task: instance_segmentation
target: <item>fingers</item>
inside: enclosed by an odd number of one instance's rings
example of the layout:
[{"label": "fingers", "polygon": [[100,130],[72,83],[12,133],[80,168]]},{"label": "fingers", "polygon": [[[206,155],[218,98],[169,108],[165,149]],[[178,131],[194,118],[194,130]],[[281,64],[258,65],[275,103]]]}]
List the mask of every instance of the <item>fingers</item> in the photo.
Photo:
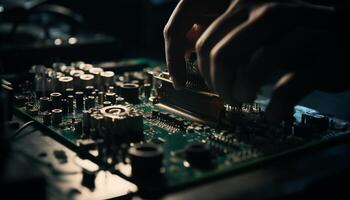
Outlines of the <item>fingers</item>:
[{"label": "fingers", "polygon": [[201,74],[206,81],[209,87],[212,87],[211,83],[210,74],[210,52],[213,47],[226,35],[233,29],[246,20],[248,16],[248,10],[244,10],[237,7],[234,3],[228,10],[211,24],[196,42],[196,47],[197,59],[199,70]]},{"label": "fingers", "polygon": [[214,14],[219,12],[221,4],[210,0],[201,1],[189,0],[181,0],[173,12],[169,20],[164,29],[165,49],[166,59],[170,74],[173,80],[175,87],[180,88],[185,84],[186,80],[186,71],[184,57],[187,45],[187,41],[186,36],[187,33],[197,21],[203,18],[203,16],[208,15]]},{"label": "fingers", "polygon": [[321,44],[326,46],[324,42],[327,38],[327,34],[324,34],[318,31],[307,30],[303,29],[296,29],[285,36],[280,40],[272,44],[259,49],[254,55],[249,64],[241,69],[237,70],[236,77],[233,86],[232,94],[235,99],[242,102],[252,102],[255,98],[260,88],[278,72],[282,72],[293,71],[300,67],[305,65],[305,60],[315,54],[319,53],[322,48]]},{"label": "fingers", "polygon": [[[236,101],[232,97],[232,84],[234,80],[237,66],[246,64],[256,50],[265,44],[280,37],[288,31],[289,25],[280,22],[280,20],[276,20],[276,18],[280,17],[280,13],[270,11],[276,9],[276,5],[271,3],[272,4],[267,4],[250,14],[249,20],[240,25],[229,33],[218,43],[214,47],[210,53],[211,64],[210,62],[211,82],[213,87],[228,104]],[[278,29],[274,28],[278,25]]]},{"label": "fingers", "polygon": [[287,74],[280,79],[276,85],[270,102],[266,109],[266,116],[267,120],[273,123],[278,123],[285,119],[290,119],[293,115],[294,107],[301,99],[312,91],[313,91],[316,86],[314,81],[310,77],[315,73],[311,70],[305,70]]}]

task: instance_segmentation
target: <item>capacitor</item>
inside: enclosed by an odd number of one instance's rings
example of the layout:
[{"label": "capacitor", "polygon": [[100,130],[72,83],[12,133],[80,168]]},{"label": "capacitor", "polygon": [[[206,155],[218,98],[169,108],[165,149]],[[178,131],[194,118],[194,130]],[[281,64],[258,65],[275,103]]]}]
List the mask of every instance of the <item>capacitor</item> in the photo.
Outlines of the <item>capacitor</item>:
[{"label": "capacitor", "polygon": [[108,86],[107,92],[112,92],[116,93],[116,90],[114,86]]},{"label": "capacitor", "polygon": [[69,74],[71,75],[69,76],[73,76],[72,77],[77,74],[81,75],[86,73],[84,71],[75,69],[76,70],[71,70]]},{"label": "capacitor", "polygon": [[62,110],[60,109],[54,109],[51,111],[52,115],[52,125],[56,127],[60,127],[59,126],[62,121]]},{"label": "capacitor", "polygon": [[43,124],[49,126],[47,125],[51,125],[51,120],[52,116],[51,112],[45,111],[42,113]]},{"label": "capacitor", "polygon": [[109,86],[113,84],[114,80],[114,75],[115,75],[113,71],[104,71],[106,72],[101,72],[100,76],[101,78],[101,82],[100,84],[104,86]]},{"label": "capacitor", "polygon": [[64,96],[66,97],[70,95],[74,95],[74,88],[66,88],[65,91],[65,95]]},{"label": "capacitor", "polygon": [[211,157],[212,157],[211,152],[211,151],[208,145],[203,143],[195,143],[187,146],[185,153],[186,157],[186,159],[189,163],[195,167],[201,168],[205,168],[210,167],[212,166]]},{"label": "capacitor", "polygon": [[61,104],[62,113],[65,114],[69,113],[68,112],[68,103],[67,99],[62,99]]},{"label": "capacitor", "polygon": [[104,100],[104,92],[100,91],[98,93],[98,102],[101,106],[103,104]]},{"label": "capacitor", "polygon": [[146,83],[143,85],[143,89],[144,95],[147,99],[148,98],[150,97],[152,88],[151,89],[151,84],[150,83]]},{"label": "capacitor", "polygon": [[100,134],[102,129],[102,125],[104,118],[102,115],[98,114],[93,114],[95,115],[91,115],[91,126],[90,130],[93,129],[95,129],[97,134]]},{"label": "capacitor", "polygon": [[130,83],[124,83],[120,88],[120,96],[124,98],[125,100],[126,101],[130,103],[135,104],[139,103],[139,85]]},{"label": "capacitor", "polygon": [[93,94],[91,93],[93,93],[95,88],[93,87],[95,86],[90,85],[85,87],[84,92],[85,96],[89,96]]},{"label": "capacitor", "polygon": [[74,130],[75,134],[80,135],[84,134],[83,133],[83,128],[82,121],[80,120],[75,120],[74,123]]},{"label": "capacitor", "polygon": [[54,91],[62,92],[60,91],[61,87],[60,89],[59,77],[60,78],[64,76],[64,74],[60,72],[56,72],[53,76],[53,83]]},{"label": "capacitor", "polygon": [[110,101],[112,103],[110,104],[115,104],[116,102],[116,94],[113,92],[109,92],[105,94],[105,99],[106,101]]},{"label": "capacitor", "polygon": [[119,96],[120,94],[120,89],[123,84],[124,83],[120,81],[116,81],[114,85],[115,87],[115,91]]},{"label": "capacitor", "polygon": [[69,76],[63,76],[64,77],[60,77],[58,80],[59,84],[59,88],[58,91],[63,92],[68,88],[73,88],[74,86],[73,81],[73,77]]},{"label": "capacitor", "polygon": [[125,102],[124,98],[120,97],[116,97],[116,102],[117,106],[119,104],[124,104]]},{"label": "capacitor", "polygon": [[85,62],[83,61],[75,61],[77,62],[72,62],[71,65],[72,66],[78,69],[81,67],[79,66],[84,66],[85,64]]},{"label": "capacitor", "polygon": [[40,97],[39,101],[40,103],[40,111],[42,112],[46,111],[51,110],[50,99],[49,97]]},{"label": "capacitor", "polygon": [[91,108],[95,107],[95,97],[93,96],[88,96],[85,100],[85,109],[87,110]]},{"label": "capacitor", "polygon": [[81,88],[81,86],[80,81],[81,83],[80,77],[83,73],[84,75],[84,71],[80,70],[75,70],[74,74],[70,76],[74,77],[73,78],[73,82],[74,88]]},{"label": "capacitor", "polygon": [[104,101],[103,104],[104,107],[109,106],[111,106],[113,104],[109,101]]},{"label": "capacitor", "polygon": [[160,175],[160,171],[162,166],[163,154],[163,149],[159,146],[161,145],[146,143],[142,143],[144,144],[136,144],[132,147],[130,147],[128,151],[130,162],[132,169],[132,176],[135,178],[148,178]]},{"label": "capacitor", "polygon": [[61,71],[66,65],[67,64],[59,62],[55,62],[52,64],[52,68],[56,71]]},{"label": "capacitor", "polygon": [[75,92],[76,105],[76,109],[79,111],[83,110],[84,104],[84,93],[80,91],[76,91],[78,92]]},{"label": "capacitor", "polygon": [[60,109],[61,107],[62,94],[57,92],[53,93],[52,94],[51,92],[50,97],[52,101],[52,108],[55,109]]},{"label": "capacitor", "polygon": [[80,87],[83,89],[85,89],[86,86],[94,86],[94,82],[95,84],[94,79],[95,79],[94,75],[90,74],[83,74],[81,75],[80,76]]},{"label": "capacitor", "polygon": [[86,64],[79,66],[79,69],[85,71],[83,72],[88,73],[91,68],[93,68],[93,65],[89,64]]},{"label": "capacitor", "polygon": [[94,84],[97,85],[101,85],[101,78],[100,74],[104,71],[102,68],[96,67],[92,67],[94,68],[89,69],[89,73],[95,76],[95,80]]},{"label": "capacitor", "polygon": [[73,95],[69,95],[67,96],[68,108],[68,113],[73,113],[74,107],[74,96]]},{"label": "capacitor", "polygon": [[91,111],[89,110],[83,110],[83,122],[82,120],[83,131],[85,134],[89,134],[90,130],[90,125]]}]

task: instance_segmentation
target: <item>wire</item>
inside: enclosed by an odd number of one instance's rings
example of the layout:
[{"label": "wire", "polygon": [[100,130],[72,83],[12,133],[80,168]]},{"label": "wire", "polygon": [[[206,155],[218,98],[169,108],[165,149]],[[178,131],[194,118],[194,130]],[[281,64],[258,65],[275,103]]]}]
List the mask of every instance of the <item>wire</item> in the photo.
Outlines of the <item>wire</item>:
[{"label": "wire", "polygon": [[19,137],[21,132],[25,129],[31,125],[36,123],[36,121],[30,121],[24,124],[19,128],[18,128],[14,134],[14,136],[13,134],[10,138],[10,140],[14,140]]}]

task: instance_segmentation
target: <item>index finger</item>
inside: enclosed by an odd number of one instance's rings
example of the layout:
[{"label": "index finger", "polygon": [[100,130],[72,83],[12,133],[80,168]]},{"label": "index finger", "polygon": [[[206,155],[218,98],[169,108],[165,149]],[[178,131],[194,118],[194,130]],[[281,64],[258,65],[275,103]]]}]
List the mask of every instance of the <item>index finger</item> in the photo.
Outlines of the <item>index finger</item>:
[{"label": "index finger", "polygon": [[186,34],[193,26],[195,24],[201,20],[206,16],[213,18],[211,15],[220,12],[224,6],[218,4],[218,2],[210,0],[181,0],[176,7],[168,21],[164,29],[165,49],[166,60],[171,78],[172,78],[175,88],[180,88],[184,86],[186,82],[186,68],[184,56],[186,52],[187,43]]}]

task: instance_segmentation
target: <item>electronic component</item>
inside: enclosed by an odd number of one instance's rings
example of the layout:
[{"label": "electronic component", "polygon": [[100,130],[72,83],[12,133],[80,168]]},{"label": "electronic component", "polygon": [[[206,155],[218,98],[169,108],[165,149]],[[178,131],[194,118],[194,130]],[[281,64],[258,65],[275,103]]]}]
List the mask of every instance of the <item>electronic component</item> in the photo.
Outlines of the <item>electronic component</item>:
[{"label": "electronic component", "polygon": [[210,149],[211,148],[207,145],[202,143],[198,143],[194,144],[190,144],[186,149],[186,159],[189,163],[195,167],[204,168],[209,167],[213,166],[212,165],[211,159],[212,157]]},{"label": "electronic component", "polygon": [[50,96],[52,103],[52,108],[55,109],[60,109],[62,105],[62,94],[57,92],[53,93],[51,93]]},{"label": "electronic component", "polygon": [[84,93],[80,91],[76,91],[78,92],[75,92],[76,108],[79,112],[80,111],[83,109],[84,105]]},{"label": "electronic component", "polygon": [[128,153],[132,169],[132,175],[136,178],[149,178],[160,175],[160,171],[162,166],[163,156],[163,150],[159,145],[153,144],[135,144],[135,145],[129,148]]},{"label": "electronic component", "polygon": [[79,84],[81,89],[85,89],[87,85],[88,86],[94,86],[95,80],[95,79],[94,75],[90,74],[83,74],[79,76],[80,78],[80,84]]},{"label": "electronic component", "polygon": [[51,125],[52,116],[51,112],[45,111],[42,113],[43,123],[45,125]]},{"label": "electronic component", "polygon": [[60,109],[54,109],[51,111],[52,115],[52,125],[56,127],[58,127],[62,121],[62,110]]},{"label": "electronic component", "polygon": [[116,102],[116,94],[113,92],[109,92],[105,94],[105,100],[111,102],[111,104],[115,104]]},{"label": "electronic component", "polygon": [[124,98],[127,102],[135,104],[139,103],[139,86],[138,84],[128,83],[124,83],[126,84],[121,85],[119,91],[120,89],[120,96]]},{"label": "electronic component", "polygon": [[50,98],[46,97],[40,97],[40,111],[42,112],[46,111],[51,110],[51,102]]}]

